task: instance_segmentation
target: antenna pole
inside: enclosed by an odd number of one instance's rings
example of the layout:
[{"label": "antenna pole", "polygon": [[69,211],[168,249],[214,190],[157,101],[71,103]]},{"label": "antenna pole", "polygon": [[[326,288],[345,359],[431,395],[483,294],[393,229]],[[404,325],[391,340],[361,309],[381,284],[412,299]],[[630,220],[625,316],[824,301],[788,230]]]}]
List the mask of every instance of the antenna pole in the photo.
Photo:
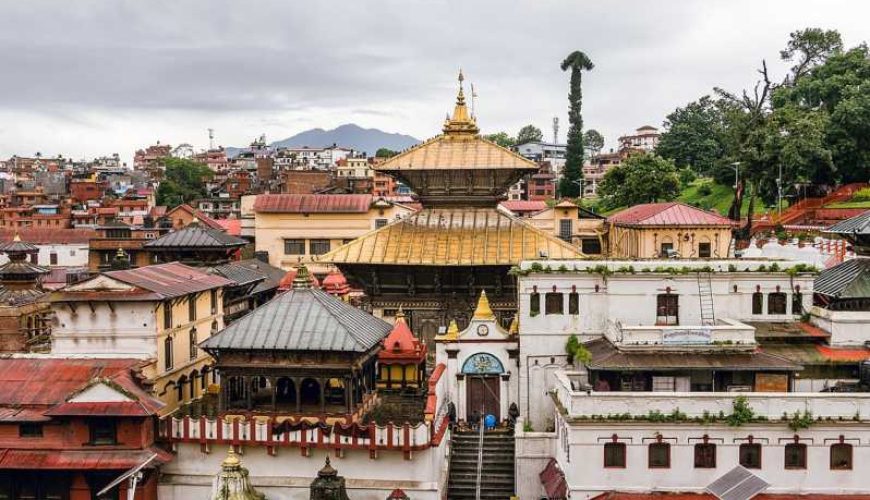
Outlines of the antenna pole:
[{"label": "antenna pole", "polygon": [[209,149],[212,150],[214,149],[214,129],[212,128],[208,128],[209,142]]}]

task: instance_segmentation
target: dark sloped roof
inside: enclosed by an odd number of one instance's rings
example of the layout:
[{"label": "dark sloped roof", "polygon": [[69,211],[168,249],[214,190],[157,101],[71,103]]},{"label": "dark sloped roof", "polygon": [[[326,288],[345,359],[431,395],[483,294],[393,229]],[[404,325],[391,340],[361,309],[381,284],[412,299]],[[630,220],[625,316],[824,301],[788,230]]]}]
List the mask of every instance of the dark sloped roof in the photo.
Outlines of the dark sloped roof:
[{"label": "dark sloped roof", "polygon": [[771,371],[794,371],[802,369],[802,366],[780,357],[760,351],[752,352],[724,351],[720,352],[663,352],[659,351],[639,352],[620,351],[606,339],[596,339],[585,344],[592,355],[592,360],[589,364],[590,369],[598,370],[645,371],[684,369],[725,369],[737,371],[744,370]]},{"label": "dark sloped roof", "polygon": [[824,231],[825,233],[844,234],[870,234],[870,209],[861,214],[833,225]]},{"label": "dark sloped roof", "polygon": [[247,241],[237,237],[226,234],[224,231],[198,225],[200,224],[192,223],[183,228],[172,232],[155,239],[147,242],[142,246],[152,250],[186,248],[231,248],[240,247],[246,245]]},{"label": "dark sloped roof", "polygon": [[870,297],[870,258],[859,258],[848,260],[836,266],[821,271],[814,281],[814,292],[837,298],[865,298]]},{"label": "dark sloped roof", "polygon": [[286,271],[278,267],[273,266],[258,259],[243,259],[235,263],[238,265],[243,266],[253,270],[263,275],[265,279],[258,284],[253,291],[254,294],[278,288],[281,279],[285,276]]},{"label": "dark sloped roof", "polygon": [[12,241],[0,243],[0,252],[9,253],[26,253],[37,252],[40,250],[36,246],[28,242],[22,241],[19,239],[13,239]]},{"label": "dark sloped roof", "polygon": [[240,286],[246,285],[261,281],[266,279],[265,274],[254,269],[235,262],[212,267],[209,272],[213,274],[217,274],[226,278],[234,282]]},{"label": "dark sloped roof", "polygon": [[301,288],[285,292],[200,344],[203,349],[210,350],[232,349],[249,350],[310,351],[314,350],[364,352],[376,346],[392,329],[390,324],[342,301],[319,289]]},{"label": "dark sloped roof", "polygon": [[16,277],[38,275],[49,273],[51,269],[24,261],[10,261],[0,267],[0,277],[15,279]]}]

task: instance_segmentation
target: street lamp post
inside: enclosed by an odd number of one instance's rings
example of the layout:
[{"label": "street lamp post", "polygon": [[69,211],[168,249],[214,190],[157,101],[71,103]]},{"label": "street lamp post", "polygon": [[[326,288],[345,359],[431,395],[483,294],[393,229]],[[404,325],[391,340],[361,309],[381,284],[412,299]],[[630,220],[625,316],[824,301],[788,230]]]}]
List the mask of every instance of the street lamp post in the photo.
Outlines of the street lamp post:
[{"label": "street lamp post", "polygon": [[731,163],[731,167],[735,172],[735,180],[734,187],[735,191],[737,190],[739,183],[739,165],[742,163],[738,161]]},{"label": "street lamp post", "polygon": [[575,184],[578,184],[580,188],[580,199],[583,199],[584,194],[583,189],[583,184],[584,178],[581,177],[579,180],[572,180],[571,182]]},{"label": "street lamp post", "polygon": [[782,162],[779,162],[779,169],[777,183],[777,187],[778,195],[777,199],[778,217],[781,218],[782,212]]}]

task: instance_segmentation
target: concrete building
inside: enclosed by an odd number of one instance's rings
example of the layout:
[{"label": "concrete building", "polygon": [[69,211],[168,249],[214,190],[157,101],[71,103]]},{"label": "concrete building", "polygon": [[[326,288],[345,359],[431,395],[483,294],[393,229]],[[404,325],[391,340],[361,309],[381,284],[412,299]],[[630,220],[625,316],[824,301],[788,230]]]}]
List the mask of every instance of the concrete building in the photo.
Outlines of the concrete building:
[{"label": "concrete building", "polygon": [[658,143],[661,135],[655,127],[646,125],[637,129],[633,134],[629,134],[619,137],[619,150],[625,150],[634,149],[649,152],[654,151]]},{"label": "concrete building", "polygon": [[253,208],[255,219],[255,243],[257,252],[266,252],[270,264],[288,270],[301,262],[309,265],[312,272],[322,276],[328,271],[327,265],[318,262],[317,257],[358,237],[408,216],[415,212],[410,208],[368,195],[296,195],[286,194],[274,195],[257,195]]}]

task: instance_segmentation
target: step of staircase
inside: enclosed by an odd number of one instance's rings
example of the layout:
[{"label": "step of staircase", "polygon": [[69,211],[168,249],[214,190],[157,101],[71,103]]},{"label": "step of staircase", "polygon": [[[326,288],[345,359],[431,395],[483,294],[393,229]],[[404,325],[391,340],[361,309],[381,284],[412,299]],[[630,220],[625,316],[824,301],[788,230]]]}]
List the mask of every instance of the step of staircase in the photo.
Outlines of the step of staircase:
[{"label": "step of staircase", "polygon": [[[515,486],[514,439],[512,435],[501,432],[491,432],[484,434],[483,443],[480,442],[480,435],[476,432],[462,432],[453,434],[451,445],[450,474],[448,481],[448,499],[453,500],[477,499],[478,461],[481,457],[480,483],[480,498],[490,500],[507,500],[513,495]],[[482,447],[482,458],[478,451]]]}]

